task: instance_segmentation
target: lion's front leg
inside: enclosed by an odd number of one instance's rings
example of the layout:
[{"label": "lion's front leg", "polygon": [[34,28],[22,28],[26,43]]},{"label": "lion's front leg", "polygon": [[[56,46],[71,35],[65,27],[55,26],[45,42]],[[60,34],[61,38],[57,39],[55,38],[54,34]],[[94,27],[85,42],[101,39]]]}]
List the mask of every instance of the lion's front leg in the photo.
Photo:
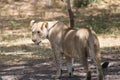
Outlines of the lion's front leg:
[{"label": "lion's front leg", "polygon": [[56,66],[56,70],[57,70],[55,78],[60,78],[62,76],[62,72],[63,60],[63,54],[59,52],[55,51],[54,54],[54,59]]}]

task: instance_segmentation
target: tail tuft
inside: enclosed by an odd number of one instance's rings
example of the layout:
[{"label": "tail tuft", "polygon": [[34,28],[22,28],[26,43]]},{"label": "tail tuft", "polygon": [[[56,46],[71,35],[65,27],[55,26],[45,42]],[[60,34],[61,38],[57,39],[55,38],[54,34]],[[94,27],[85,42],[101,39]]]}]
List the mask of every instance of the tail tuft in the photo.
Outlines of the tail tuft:
[{"label": "tail tuft", "polygon": [[109,62],[106,62],[102,63],[102,69],[104,69],[108,68]]}]

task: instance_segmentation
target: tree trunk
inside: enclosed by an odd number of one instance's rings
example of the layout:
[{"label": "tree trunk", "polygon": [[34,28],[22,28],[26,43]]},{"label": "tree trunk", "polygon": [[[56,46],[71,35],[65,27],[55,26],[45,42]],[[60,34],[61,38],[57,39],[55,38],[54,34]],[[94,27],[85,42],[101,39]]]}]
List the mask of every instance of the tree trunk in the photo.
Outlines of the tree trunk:
[{"label": "tree trunk", "polygon": [[68,10],[70,21],[70,27],[74,27],[74,16],[72,11],[71,6],[70,0],[67,0],[67,4]]},{"label": "tree trunk", "polygon": [[47,7],[51,7],[51,0],[46,0],[46,5]]}]

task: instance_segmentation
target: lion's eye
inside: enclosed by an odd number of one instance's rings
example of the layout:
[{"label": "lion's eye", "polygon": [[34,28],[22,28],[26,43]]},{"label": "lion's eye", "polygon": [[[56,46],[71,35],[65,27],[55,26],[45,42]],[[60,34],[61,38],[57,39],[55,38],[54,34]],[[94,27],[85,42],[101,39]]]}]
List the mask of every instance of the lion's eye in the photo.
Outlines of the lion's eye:
[{"label": "lion's eye", "polygon": [[40,31],[37,31],[37,33],[40,33]]},{"label": "lion's eye", "polygon": [[31,33],[34,34],[34,32]]}]

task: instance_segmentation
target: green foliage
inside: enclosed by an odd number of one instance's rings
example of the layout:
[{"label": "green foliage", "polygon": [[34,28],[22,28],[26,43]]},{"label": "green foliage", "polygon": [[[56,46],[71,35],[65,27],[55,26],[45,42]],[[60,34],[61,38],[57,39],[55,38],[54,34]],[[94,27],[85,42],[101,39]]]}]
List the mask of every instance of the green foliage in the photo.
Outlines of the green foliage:
[{"label": "green foliage", "polygon": [[11,21],[11,23],[14,29],[19,28],[19,27],[21,24],[15,21]]},{"label": "green foliage", "polygon": [[98,3],[102,0],[73,0],[73,3],[74,7],[79,8],[83,6],[86,6],[91,3],[98,2]]},{"label": "green foliage", "polygon": [[73,0],[73,6],[77,8],[80,8],[82,6],[86,6],[88,4],[88,0]]},{"label": "green foliage", "polygon": [[108,14],[100,14],[102,15],[93,16],[89,16],[86,21],[88,26],[91,27],[92,27],[93,30],[96,30],[94,31],[100,34],[107,34],[105,33],[112,34],[119,34],[120,26],[119,19],[116,17],[119,15],[115,15],[115,16],[112,20],[112,16],[111,18]]},{"label": "green foliage", "polygon": [[93,28],[93,30],[94,30],[98,33],[104,33],[107,27],[106,26],[105,21],[101,16],[97,16],[93,17],[94,16],[89,16],[87,20],[86,20],[88,24],[88,26]]}]

